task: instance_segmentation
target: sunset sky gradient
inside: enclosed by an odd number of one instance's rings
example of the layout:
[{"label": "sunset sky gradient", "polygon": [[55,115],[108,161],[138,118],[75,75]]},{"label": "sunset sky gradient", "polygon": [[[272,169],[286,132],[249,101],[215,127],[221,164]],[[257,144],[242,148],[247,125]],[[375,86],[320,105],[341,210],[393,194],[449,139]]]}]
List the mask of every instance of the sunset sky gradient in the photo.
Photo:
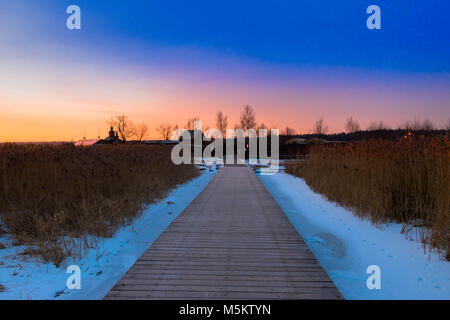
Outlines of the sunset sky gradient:
[{"label": "sunset sky gradient", "polygon": [[[150,138],[159,138],[155,129],[162,122],[183,126],[189,117],[199,116],[205,124],[214,127],[216,111],[220,110],[230,117],[230,128],[237,122],[243,105],[250,104],[255,108],[258,123],[263,122],[268,126],[282,128],[289,126],[302,133],[309,133],[315,120],[322,115],[333,132],[343,131],[347,116],[356,117],[364,129],[371,121],[382,121],[394,127],[416,118],[428,118],[441,127],[450,118],[450,30],[448,22],[450,2],[421,0],[369,1],[280,0],[276,1],[210,1],[152,0],[143,1],[39,0],[14,0],[0,3],[0,141],[49,141],[104,137],[108,130],[106,122],[113,115],[126,114],[136,123],[146,122],[151,131]],[[82,30],[66,30],[66,8],[72,4],[80,5],[82,12]],[[382,30],[366,29],[366,8],[372,4],[380,5],[382,15]]]}]

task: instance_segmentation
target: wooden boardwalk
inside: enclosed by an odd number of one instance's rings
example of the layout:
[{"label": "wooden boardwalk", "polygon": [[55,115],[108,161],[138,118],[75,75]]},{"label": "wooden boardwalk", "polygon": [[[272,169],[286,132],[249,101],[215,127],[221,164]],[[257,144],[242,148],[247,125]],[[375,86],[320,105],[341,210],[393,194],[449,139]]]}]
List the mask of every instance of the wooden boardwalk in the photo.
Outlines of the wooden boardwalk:
[{"label": "wooden boardwalk", "polygon": [[105,299],[342,299],[341,295],[297,232],[265,187],[249,167],[232,167],[224,166],[199,195],[150,247],[106,296]]}]

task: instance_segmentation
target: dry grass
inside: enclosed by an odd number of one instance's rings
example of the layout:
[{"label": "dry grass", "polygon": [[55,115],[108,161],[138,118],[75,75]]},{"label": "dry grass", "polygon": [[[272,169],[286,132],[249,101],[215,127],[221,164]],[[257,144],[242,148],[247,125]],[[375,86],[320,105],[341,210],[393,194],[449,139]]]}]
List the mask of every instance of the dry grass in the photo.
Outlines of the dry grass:
[{"label": "dry grass", "polygon": [[170,159],[170,148],[161,146],[129,145],[78,147],[70,145],[28,145],[0,144],[0,213],[5,228],[13,235],[16,242],[35,245],[23,254],[39,254],[47,261],[52,261],[58,265],[67,256],[81,256],[86,249],[97,246],[100,238],[112,236],[119,227],[125,225],[141,213],[145,206],[164,196],[172,188],[193,178],[198,175],[198,170],[192,165],[174,165]]},{"label": "dry grass", "polygon": [[425,247],[433,247],[446,254],[446,259],[450,260],[450,142],[448,135],[440,137],[407,137],[397,141],[375,140],[363,141],[342,145],[318,145],[311,148],[308,160],[303,163],[286,164],[286,172],[304,178],[308,185],[317,192],[323,194],[329,199],[353,210],[358,216],[370,219],[377,224],[394,221],[403,223],[405,233],[413,237],[416,231]]}]

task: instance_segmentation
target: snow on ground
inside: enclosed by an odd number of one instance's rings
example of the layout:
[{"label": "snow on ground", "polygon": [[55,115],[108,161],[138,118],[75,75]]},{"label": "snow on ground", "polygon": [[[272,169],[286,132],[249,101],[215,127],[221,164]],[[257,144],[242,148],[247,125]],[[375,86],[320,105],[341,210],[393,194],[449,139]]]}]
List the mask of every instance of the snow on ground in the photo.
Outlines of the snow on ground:
[{"label": "snow on ground", "polygon": [[[435,253],[425,255],[420,243],[406,239],[401,232],[401,224],[388,224],[381,229],[376,227],[368,221],[359,219],[348,210],[330,202],[320,195],[313,192],[302,179],[281,172],[274,175],[264,175],[258,173],[259,177],[313,252],[330,277],[346,299],[450,299],[450,262],[444,261]],[[378,265],[381,270],[381,289],[368,290],[366,282],[370,275],[365,272],[370,265]]]},{"label": "snow on ground", "polygon": [[[114,237],[104,241],[100,248],[89,250],[87,255],[79,261],[74,262],[69,259],[58,269],[52,264],[45,264],[34,258],[23,259],[18,253],[22,252],[26,247],[10,247],[0,250],[0,284],[6,287],[5,291],[0,293],[0,299],[101,299],[126,272],[152,243],[191,202],[203,189],[213,177],[216,172],[215,168],[204,167],[199,177],[173,190],[168,197],[150,206],[144,213],[142,217],[136,220],[129,226],[124,227],[117,231]],[[67,289],[66,282],[70,274],[66,274],[66,267],[74,263],[81,268],[81,289]],[[0,242],[4,242],[5,238],[0,238]]]}]

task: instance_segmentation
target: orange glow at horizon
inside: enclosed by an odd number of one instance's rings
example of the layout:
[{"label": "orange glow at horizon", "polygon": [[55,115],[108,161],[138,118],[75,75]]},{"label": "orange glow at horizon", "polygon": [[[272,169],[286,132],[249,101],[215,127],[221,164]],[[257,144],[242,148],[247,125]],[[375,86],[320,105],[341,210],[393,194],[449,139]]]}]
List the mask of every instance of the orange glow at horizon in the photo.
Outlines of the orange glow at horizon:
[{"label": "orange glow at horizon", "polygon": [[[145,123],[149,128],[149,139],[160,139],[156,128],[162,123],[177,124],[181,129],[188,119],[198,116],[203,122],[203,127],[215,128],[215,117],[218,110],[228,116],[228,125],[231,129],[238,122],[241,109],[247,103],[254,107],[258,124],[263,123],[268,127],[282,130],[287,126],[296,129],[298,133],[310,133],[315,120],[322,116],[332,132],[343,132],[346,117],[354,116],[364,129],[372,121],[382,121],[394,127],[401,124],[415,116],[428,117],[435,122],[441,120],[440,114],[428,116],[422,106],[432,103],[445,113],[448,95],[434,92],[415,90],[413,86],[396,90],[388,89],[389,85],[373,89],[373,85],[363,86],[343,75],[340,79],[311,80],[306,76],[298,78],[267,72],[253,71],[252,77],[242,79],[235,74],[220,77],[208,72],[195,72],[191,70],[142,72],[136,70],[94,66],[81,69],[75,67],[39,66],[21,60],[14,63],[0,62],[3,71],[0,75],[0,142],[73,141],[106,137],[109,129],[107,122],[114,115],[126,115],[136,124]],[[411,109],[423,111],[413,115]]]},{"label": "orange glow at horizon", "polygon": [[[343,132],[346,118],[352,116],[364,130],[371,122],[380,121],[394,128],[416,118],[428,119],[441,128],[449,122],[450,74],[446,68],[441,72],[424,72],[419,68],[400,69],[383,67],[390,56],[380,56],[382,64],[367,65],[328,61],[325,57],[333,58],[334,53],[326,44],[321,50],[325,55],[320,59],[311,59],[306,56],[286,54],[289,59],[271,59],[272,54],[258,56],[232,46],[225,50],[203,41],[195,45],[188,39],[178,42],[149,37],[132,17],[129,31],[114,29],[122,22],[98,12],[100,19],[91,18],[90,27],[80,32],[69,32],[62,24],[60,29],[55,24],[59,10],[41,10],[42,4],[11,5],[11,9],[0,12],[1,19],[5,26],[0,32],[0,142],[73,141],[106,137],[109,131],[108,120],[114,115],[126,115],[137,125],[144,123],[149,127],[149,139],[160,139],[157,127],[163,122],[183,127],[189,118],[198,117],[203,121],[203,127],[215,128],[215,116],[219,110],[228,116],[228,127],[233,128],[239,121],[239,116],[243,106],[249,103],[255,110],[257,123],[282,130],[288,125],[299,133],[310,133],[315,121],[322,116],[331,132]],[[273,53],[283,53],[280,48],[274,47]],[[263,49],[268,43],[263,39]]]}]

